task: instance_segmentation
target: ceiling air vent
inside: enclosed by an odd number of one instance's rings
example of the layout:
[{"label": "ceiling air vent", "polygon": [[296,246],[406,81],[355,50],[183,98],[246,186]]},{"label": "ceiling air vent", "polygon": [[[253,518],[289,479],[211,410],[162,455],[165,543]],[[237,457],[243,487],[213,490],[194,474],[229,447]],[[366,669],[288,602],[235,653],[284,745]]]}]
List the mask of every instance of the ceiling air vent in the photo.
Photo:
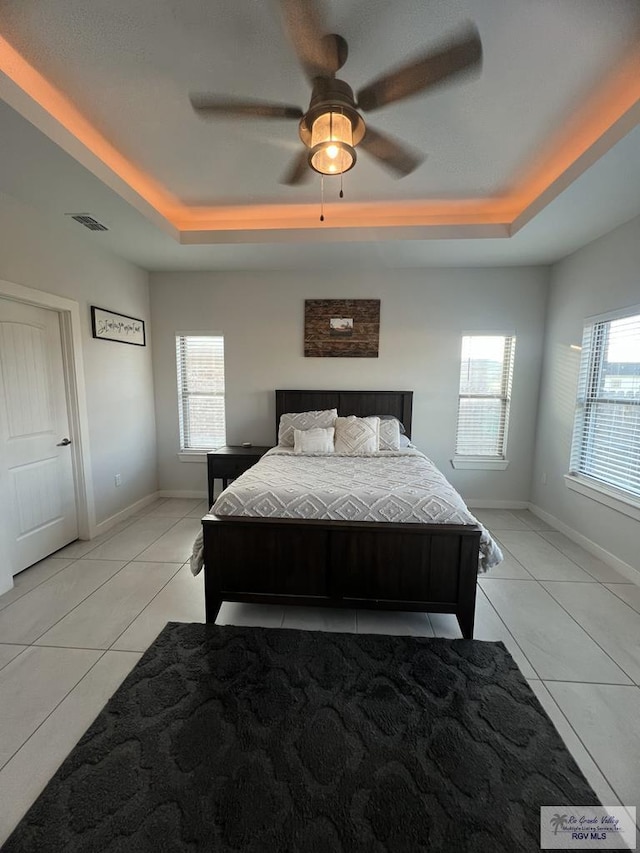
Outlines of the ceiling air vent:
[{"label": "ceiling air vent", "polygon": [[109,229],[91,216],[87,214],[67,214],[74,220],[83,225],[90,230],[95,231],[106,231]]}]

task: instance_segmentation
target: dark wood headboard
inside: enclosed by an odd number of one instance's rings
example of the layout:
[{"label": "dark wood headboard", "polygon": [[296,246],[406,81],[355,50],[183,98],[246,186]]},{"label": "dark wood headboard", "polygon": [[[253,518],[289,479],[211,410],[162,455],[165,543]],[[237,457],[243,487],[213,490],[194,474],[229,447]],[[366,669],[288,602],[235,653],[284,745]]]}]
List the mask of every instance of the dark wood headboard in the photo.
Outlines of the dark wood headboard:
[{"label": "dark wood headboard", "polygon": [[411,437],[412,419],[412,391],[353,391],[331,390],[276,390],[276,438],[281,414],[337,408],[339,416],[355,415],[359,417],[374,415],[393,415],[404,425],[407,436]]}]

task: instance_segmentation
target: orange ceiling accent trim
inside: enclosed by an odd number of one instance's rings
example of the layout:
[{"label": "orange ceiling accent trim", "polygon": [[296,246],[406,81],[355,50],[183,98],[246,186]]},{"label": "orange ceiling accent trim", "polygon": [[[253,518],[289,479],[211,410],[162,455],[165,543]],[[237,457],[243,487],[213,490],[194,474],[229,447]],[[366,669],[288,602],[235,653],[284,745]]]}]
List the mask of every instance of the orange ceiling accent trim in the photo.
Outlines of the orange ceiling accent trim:
[{"label": "orange ceiling accent trim", "polygon": [[0,70],[100,160],[161,214],[168,209],[180,207],[178,200],[169,193],[165,188],[143,172],[118,151],[103,135],[98,132],[63,93],[56,88],[15,50],[4,38],[0,35]]},{"label": "orange ceiling accent trim", "polygon": [[[477,225],[509,222],[518,212],[511,203],[506,203],[501,199],[473,199],[465,200],[353,203],[332,203],[324,205],[325,221],[324,227],[348,228],[435,225]],[[185,219],[179,219],[174,223],[180,231],[188,230],[283,229],[311,229],[322,228],[319,204],[274,204],[269,205],[190,208]]]},{"label": "orange ceiling accent trim", "polygon": [[[625,135],[640,119],[640,44],[635,43],[633,47],[586,102],[581,105],[568,119],[560,130],[547,143],[538,155],[516,182],[512,191],[506,194],[505,199],[510,198],[514,206],[522,212],[537,200],[558,181],[564,181],[559,191],[565,188],[577,175],[572,173],[574,167],[586,157],[580,172],[587,168],[612,145]],[[603,151],[599,143],[606,139],[606,146]]]},{"label": "orange ceiling accent trim", "polygon": [[[569,120],[503,196],[485,199],[426,200],[409,202],[345,203],[325,206],[331,228],[347,229],[451,226],[518,225],[530,218],[640,121],[640,45],[636,42],[623,61],[590,98]],[[288,204],[194,208],[184,205],[163,186],[132,163],[95,129],[64,94],[53,86],[0,35],[0,70],[87,149],[180,232],[308,230],[325,227],[319,220],[317,205]]]}]

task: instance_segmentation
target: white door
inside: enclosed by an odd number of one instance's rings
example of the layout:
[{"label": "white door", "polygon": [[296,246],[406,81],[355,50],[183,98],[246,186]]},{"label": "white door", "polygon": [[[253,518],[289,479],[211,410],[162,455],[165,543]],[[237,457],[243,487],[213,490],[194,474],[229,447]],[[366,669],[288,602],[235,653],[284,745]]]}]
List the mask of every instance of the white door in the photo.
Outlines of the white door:
[{"label": "white door", "polygon": [[3,492],[0,502],[9,512],[0,522],[8,527],[8,539],[12,552],[12,573],[15,574],[77,538],[78,532],[76,505],[59,315],[54,311],[0,298],[0,487]]}]

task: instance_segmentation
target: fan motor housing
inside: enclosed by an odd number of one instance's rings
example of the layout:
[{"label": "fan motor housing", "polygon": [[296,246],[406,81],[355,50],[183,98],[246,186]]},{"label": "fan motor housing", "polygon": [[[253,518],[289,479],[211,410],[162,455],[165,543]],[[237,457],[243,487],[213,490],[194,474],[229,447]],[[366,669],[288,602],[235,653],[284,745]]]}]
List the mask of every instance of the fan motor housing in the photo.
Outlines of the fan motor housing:
[{"label": "fan motor housing", "polygon": [[352,126],[353,142],[354,147],[363,139],[366,131],[366,126],[362,117],[355,108],[355,102],[352,89],[346,82],[336,78],[329,78],[319,77],[315,80],[309,108],[300,121],[299,128],[299,134],[303,143],[310,149],[313,123],[321,115],[329,111],[340,112],[350,120]]}]

